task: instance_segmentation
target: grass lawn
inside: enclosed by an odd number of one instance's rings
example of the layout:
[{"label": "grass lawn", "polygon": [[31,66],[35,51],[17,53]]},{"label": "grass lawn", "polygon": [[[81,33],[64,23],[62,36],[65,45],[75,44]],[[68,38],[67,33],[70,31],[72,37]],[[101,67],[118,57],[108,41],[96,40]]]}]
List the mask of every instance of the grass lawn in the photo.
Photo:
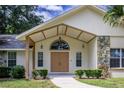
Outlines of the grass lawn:
[{"label": "grass lawn", "polygon": [[107,88],[124,88],[124,78],[113,78],[109,79],[103,80],[105,79],[101,80],[103,79],[76,79],[79,80],[81,82],[93,85]]},{"label": "grass lawn", "polygon": [[18,80],[0,80],[0,87],[9,88],[56,88],[56,86],[49,80],[29,80],[22,79]]}]

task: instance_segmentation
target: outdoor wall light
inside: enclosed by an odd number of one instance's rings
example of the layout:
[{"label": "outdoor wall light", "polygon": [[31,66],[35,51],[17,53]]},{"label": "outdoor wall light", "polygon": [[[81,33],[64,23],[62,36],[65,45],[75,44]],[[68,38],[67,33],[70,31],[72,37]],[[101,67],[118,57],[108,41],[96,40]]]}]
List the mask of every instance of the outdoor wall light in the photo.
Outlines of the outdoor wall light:
[{"label": "outdoor wall light", "polygon": [[43,47],[42,42],[40,48],[43,49]]},{"label": "outdoor wall light", "polygon": [[86,47],[84,46],[86,45],[82,44],[82,48]]}]

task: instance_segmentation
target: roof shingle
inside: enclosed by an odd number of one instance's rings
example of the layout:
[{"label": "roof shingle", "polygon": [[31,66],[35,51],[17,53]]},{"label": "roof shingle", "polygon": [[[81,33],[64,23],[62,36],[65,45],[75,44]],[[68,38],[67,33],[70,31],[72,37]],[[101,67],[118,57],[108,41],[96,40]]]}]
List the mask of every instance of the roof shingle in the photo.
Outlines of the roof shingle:
[{"label": "roof shingle", "polygon": [[24,49],[25,47],[25,42],[17,40],[16,37],[16,35],[0,35],[0,49]]}]

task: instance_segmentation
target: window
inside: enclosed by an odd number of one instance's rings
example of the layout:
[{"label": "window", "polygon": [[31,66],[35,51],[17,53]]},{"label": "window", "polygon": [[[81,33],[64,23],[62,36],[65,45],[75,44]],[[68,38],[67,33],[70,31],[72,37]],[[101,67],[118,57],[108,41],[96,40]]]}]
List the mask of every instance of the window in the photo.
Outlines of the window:
[{"label": "window", "polygon": [[43,52],[38,52],[38,67],[43,67]]},{"label": "window", "polygon": [[16,52],[8,52],[8,67],[11,67],[16,66]]},{"label": "window", "polygon": [[77,52],[76,55],[76,65],[77,67],[81,67],[82,65],[82,53],[81,52]]},{"label": "window", "polygon": [[51,49],[54,50],[69,50],[69,47],[68,43],[62,40],[56,40],[58,41],[53,42],[51,46]]},{"label": "window", "polygon": [[122,63],[122,67],[124,67],[124,49],[122,49],[122,57],[121,61]]},{"label": "window", "polygon": [[117,67],[122,68],[120,67],[124,67],[124,49],[111,49],[110,52],[110,67],[115,67],[116,68]]}]

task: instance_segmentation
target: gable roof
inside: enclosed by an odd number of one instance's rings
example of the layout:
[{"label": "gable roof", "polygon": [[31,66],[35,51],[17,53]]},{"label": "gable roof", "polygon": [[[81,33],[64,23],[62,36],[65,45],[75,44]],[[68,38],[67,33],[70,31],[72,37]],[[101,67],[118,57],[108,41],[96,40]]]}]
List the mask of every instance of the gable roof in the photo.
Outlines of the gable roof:
[{"label": "gable roof", "polygon": [[33,33],[46,28],[54,25],[53,24],[53,23],[57,23],[58,21],[62,21],[60,20],[67,16],[81,10],[81,9],[86,7],[89,8],[90,8],[100,13],[101,14],[105,14],[106,11],[98,7],[90,5],[81,5],[83,6],[79,6],[62,14],[62,15],[56,17],[41,24],[37,26],[32,28],[33,29],[30,29],[25,32],[24,32],[16,37],[17,39],[21,40],[25,40],[25,37],[32,33]]},{"label": "gable roof", "polygon": [[21,41],[16,39],[16,35],[0,35],[0,49],[3,49],[1,50],[6,49],[25,49],[25,43]]}]

